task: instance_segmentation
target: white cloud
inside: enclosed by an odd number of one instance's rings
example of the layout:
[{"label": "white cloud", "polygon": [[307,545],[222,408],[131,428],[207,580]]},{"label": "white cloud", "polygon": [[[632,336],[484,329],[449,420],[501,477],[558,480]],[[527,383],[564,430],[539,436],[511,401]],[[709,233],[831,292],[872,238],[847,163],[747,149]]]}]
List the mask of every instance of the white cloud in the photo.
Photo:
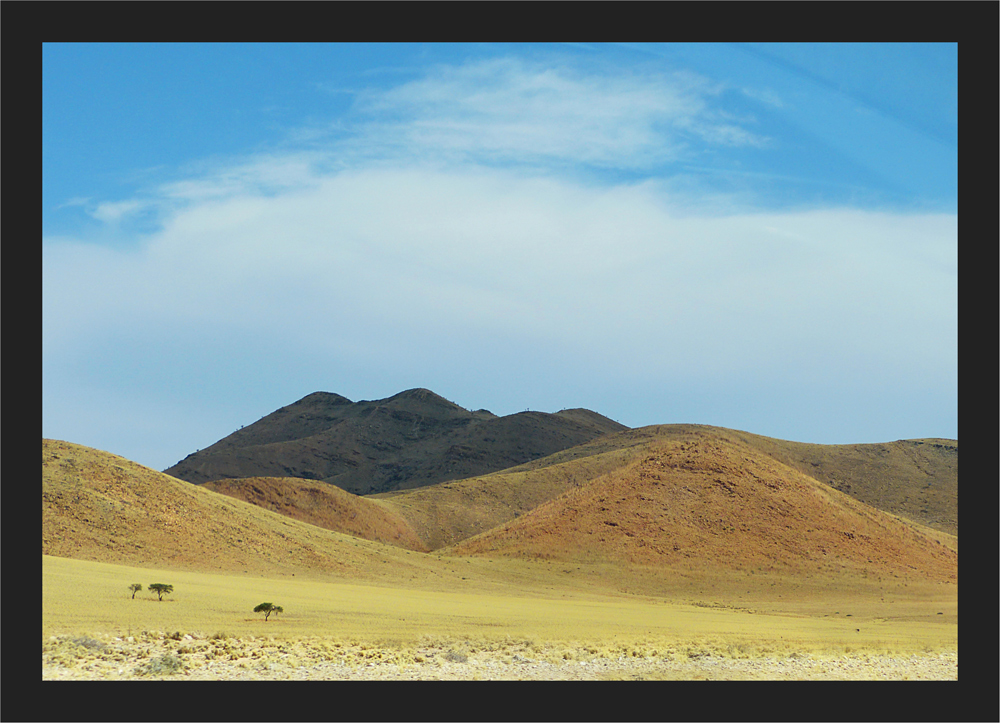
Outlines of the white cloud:
[{"label": "white cloud", "polygon": [[592,73],[559,64],[533,63],[515,58],[500,58],[457,66],[438,66],[422,78],[387,89],[358,90],[350,121],[340,120],[323,130],[316,124],[290,131],[286,142],[310,147],[256,153],[235,159],[213,159],[193,163],[180,171],[178,179],[162,185],[143,198],[100,203],[88,213],[109,225],[152,208],[167,216],[182,205],[260,194],[275,195],[315,186],[331,174],[352,169],[426,167],[445,169],[490,165],[560,173],[582,166],[638,171],[683,158],[690,163],[698,146],[761,146],[768,140],[747,129],[747,123],[711,106],[725,88],[691,72],[633,72]]},{"label": "white cloud", "polygon": [[482,162],[568,163],[620,168],[647,168],[676,158],[687,151],[692,134],[711,143],[738,145],[759,143],[756,135],[721,119],[708,102],[721,88],[692,73],[637,73],[629,72],[593,74],[556,64],[535,64],[515,58],[500,58],[454,67],[441,67],[423,78],[388,90],[360,93],[355,110],[371,120],[365,126],[361,147],[410,157]]},{"label": "white cloud", "polygon": [[950,216],[904,216],[844,210],[680,218],[671,214],[659,187],[651,183],[602,189],[497,171],[444,172],[372,170],[331,176],[286,193],[235,196],[192,204],[181,210],[142,249],[127,253],[62,244],[45,246],[45,338],[50,346],[92,334],[93,327],[164,328],[184,336],[199,327],[293,337],[301,351],[330,352],[329,339],[348,340],[376,355],[395,355],[402,330],[421,332],[424,344],[444,350],[462,345],[462,338],[494,336],[520,345],[581,354],[578,364],[604,360],[640,374],[717,374],[799,368],[803,359],[823,358],[818,367],[835,373],[842,354],[864,354],[873,365],[913,365],[912,358],[949,354],[956,294],[956,221]]}]

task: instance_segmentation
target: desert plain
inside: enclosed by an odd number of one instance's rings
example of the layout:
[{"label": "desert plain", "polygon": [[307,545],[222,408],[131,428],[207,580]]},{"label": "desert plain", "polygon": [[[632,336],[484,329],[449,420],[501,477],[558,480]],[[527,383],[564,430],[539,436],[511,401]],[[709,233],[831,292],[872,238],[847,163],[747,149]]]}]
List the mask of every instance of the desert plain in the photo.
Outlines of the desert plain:
[{"label": "desert plain", "polygon": [[[42,680],[596,680],[958,680],[957,505],[957,441],[907,440],[878,445],[805,445],[700,425],[666,425],[634,430],[596,431],[589,440],[502,470],[358,496],[321,480],[279,476],[235,477],[194,484],[109,453],[57,440],[43,440]],[[252,610],[264,601],[283,609],[267,617]],[[152,582],[173,586],[160,600],[148,587]]]}]

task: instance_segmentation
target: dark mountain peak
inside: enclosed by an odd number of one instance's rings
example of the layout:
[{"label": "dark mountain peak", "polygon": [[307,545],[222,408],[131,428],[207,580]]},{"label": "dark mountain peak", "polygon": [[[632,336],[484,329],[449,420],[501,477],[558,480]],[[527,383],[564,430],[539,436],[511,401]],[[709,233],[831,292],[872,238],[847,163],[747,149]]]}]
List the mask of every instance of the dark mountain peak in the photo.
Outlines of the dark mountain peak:
[{"label": "dark mountain peak", "polygon": [[555,413],[554,415],[586,425],[595,425],[610,431],[623,431],[628,427],[619,423],[609,418],[588,409],[580,408],[565,409]]},{"label": "dark mountain peak", "polygon": [[423,388],[415,388],[398,393],[382,401],[383,403],[398,402],[413,402],[432,405],[453,407],[458,409],[462,408],[430,390]]},{"label": "dark mountain peak", "polygon": [[294,402],[279,408],[264,417],[255,424],[259,425],[262,420],[270,420],[292,416],[300,417],[325,416],[329,413],[336,414],[341,413],[347,408],[354,406],[354,402],[338,394],[320,391],[311,393]]},{"label": "dark mountain peak", "polygon": [[470,411],[425,388],[416,388],[401,392],[391,397],[373,403],[376,407],[383,408],[427,418],[443,420],[464,419],[472,420],[473,415]]},{"label": "dark mountain peak", "polygon": [[320,404],[325,405],[335,405],[354,404],[351,400],[339,394],[321,391],[317,391],[307,395],[293,404],[299,405],[303,404],[314,405]]},{"label": "dark mountain peak", "polygon": [[169,475],[195,483],[238,477],[294,477],[326,481],[359,495],[429,485],[437,482],[489,473],[529,461],[626,428],[600,415],[586,410],[573,410],[576,414],[525,412],[499,417],[484,409],[472,412],[425,388],[413,388],[380,400],[353,402],[341,395],[317,391],[264,417],[164,471]]},{"label": "dark mountain peak", "polygon": [[423,400],[429,398],[440,399],[446,401],[444,398],[430,390],[425,388],[412,388],[414,389],[405,390],[395,395],[389,399],[402,398],[410,398]]}]

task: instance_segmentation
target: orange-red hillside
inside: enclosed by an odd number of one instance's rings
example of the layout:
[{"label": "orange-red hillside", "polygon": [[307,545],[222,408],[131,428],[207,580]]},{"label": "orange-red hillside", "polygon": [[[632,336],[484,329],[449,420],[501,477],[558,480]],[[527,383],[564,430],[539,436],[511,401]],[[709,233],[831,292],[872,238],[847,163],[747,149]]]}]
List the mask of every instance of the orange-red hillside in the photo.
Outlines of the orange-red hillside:
[{"label": "orange-red hillside", "polygon": [[426,551],[427,547],[416,535],[408,522],[376,501],[356,496],[331,484],[294,478],[257,477],[253,478],[220,480],[204,483],[201,487],[229,496],[304,522],[338,532],[414,550]]},{"label": "orange-red hillside", "polygon": [[615,562],[703,570],[715,567],[736,570],[839,575],[850,571],[918,576],[927,580],[957,582],[957,552],[938,541],[941,535],[864,504],[762,453],[728,430],[693,426],[689,432],[652,444],[643,458],[568,492],[517,519],[451,547],[452,554]]}]

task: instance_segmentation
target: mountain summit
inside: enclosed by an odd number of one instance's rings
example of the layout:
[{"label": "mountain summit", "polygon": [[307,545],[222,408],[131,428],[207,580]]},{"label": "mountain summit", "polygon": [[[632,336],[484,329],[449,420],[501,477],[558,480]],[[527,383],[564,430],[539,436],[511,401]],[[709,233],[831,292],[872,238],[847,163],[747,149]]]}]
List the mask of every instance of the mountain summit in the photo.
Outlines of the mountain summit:
[{"label": "mountain summit", "polygon": [[320,480],[359,495],[415,488],[494,472],[550,455],[627,427],[586,409],[564,410],[558,413],[524,412],[501,417],[486,410],[469,411],[426,389],[416,388],[379,400],[354,402],[338,394],[316,391],[164,469],[168,475],[197,484],[214,480],[251,477],[292,477]]}]

